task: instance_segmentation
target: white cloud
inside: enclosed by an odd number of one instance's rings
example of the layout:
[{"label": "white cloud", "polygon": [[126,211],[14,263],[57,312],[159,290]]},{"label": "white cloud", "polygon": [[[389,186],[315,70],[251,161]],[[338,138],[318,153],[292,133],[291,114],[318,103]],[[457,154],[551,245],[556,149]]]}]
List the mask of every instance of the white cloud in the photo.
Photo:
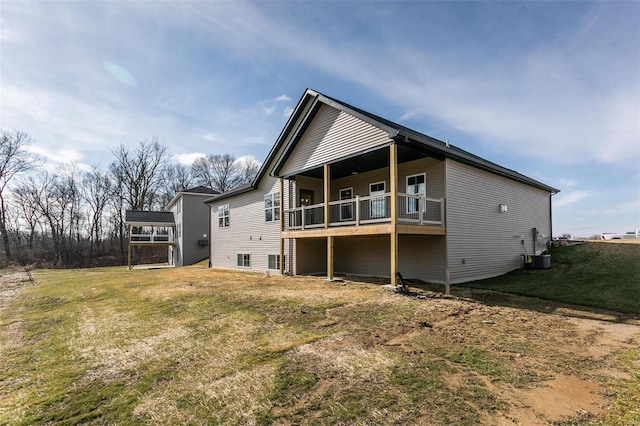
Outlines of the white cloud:
[{"label": "white cloud", "polygon": [[197,136],[200,137],[200,138],[210,142],[220,142],[224,141],[217,135],[213,133],[204,133]]},{"label": "white cloud", "polygon": [[286,95],[283,94],[275,98],[276,101],[281,102],[287,102],[291,101],[291,98]]},{"label": "white cloud", "polygon": [[570,205],[578,202],[593,195],[591,192],[582,190],[577,190],[569,192],[560,195],[554,199],[553,204],[554,207],[561,207]]},{"label": "white cloud", "polygon": [[293,113],[294,109],[293,107],[288,106],[284,108],[283,115],[283,116],[288,117]]},{"label": "white cloud", "polygon": [[235,163],[241,164],[250,163],[255,163],[259,166],[263,165],[262,164],[261,162],[257,161],[255,157],[252,155],[243,155],[245,156],[238,157],[235,161]]},{"label": "white cloud", "polygon": [[560,187],[569,188],[576,187],[578,184],[578,182],[572,179],[566,179],[560,178],[562,179],[558,179],[558,184]]},{"label": "white cloud", "polygon": [[192,153],[178,154],[174,154],[172,157],[173,159],[181,164],[186,165],[191,165],[196,159],[207,156],[206,155],[206,154],[198,152],[194,152]]},{"label": "white cloud", "polygon": [[[401,44],[403,40],[391,39],[384,44],[353,49],[350,44],[336,45],[334,41],[320,32],[309,32],[298,20],[272,15],[254,4],[227,5],[210,13],[199,12],[210,31],[225,31],[229,28],[236,28],[237,37],[224,39],[233,47],[247,51],[263,51],[270,49],[283,57],[294,58],[338,77],[376,91],[391,102],[401,105],[407,110],[400,119],[417,118],[446,123],[452,128],[459,128],[478,140],[497,149],[554,163],[569,164],[592,162],[610,164],[618,162],[630,163],[640,161],[639,137],[640,83],[637,77],[638,65],[637,49],[627,52],[618,50],[629,46],[617,42],[622,38],[597,13],[586,16],[583,22],[563,29],[568,33],[564,44],[552,38],[542,40],[536,45],[511,56],[508,61],[488,61],[472,66],[452,62],[445,55],[441,57]],[[613,68],[621,68],[624,75],[614,78],[610,75]]]},{"label": "white cloud", "polygon": [[82,153],[75,149],[71,148],[63,148],[55,150],[49,149],[39,146],[30,145],[25,147],[25,150],[39,156],[45,160],[41,167],[50,172],[58,172],[62,166],[73,164],[80,170],[87,171],[91,171],[91,166],[82,161],[85,157]]}]

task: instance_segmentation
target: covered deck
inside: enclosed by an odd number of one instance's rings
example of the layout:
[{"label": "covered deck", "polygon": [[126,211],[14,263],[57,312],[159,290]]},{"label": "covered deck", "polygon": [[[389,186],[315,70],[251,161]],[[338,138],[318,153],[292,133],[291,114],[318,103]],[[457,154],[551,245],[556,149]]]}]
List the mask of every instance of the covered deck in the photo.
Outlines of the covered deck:
[{"label": "covered deck", "polygon": [[176,226],[172,212],[135,210],[126,210],[125,223],[127,227],[128,239],[128,268],[132,269],[132,247],[149,246],[164,246],[171,247],[175,245],[175,232]]},{"label": "covered deck", "polygon": [[[280,213],[282,251],[285,239],[308,239],[326,238],[327,259],[326,263],[327,277],[333,279],[334,239],[352,236],[389,236],[390,270],[389,276],[395,285],[398,262],[398,235],[426,235],[441,236],[446,235],[444,187],[444,160],[431,154],[391,143],[372,151],[280,177],[280,204],[283,208]],[[284,195],[288,191],[289,206],[284,204]]]}]

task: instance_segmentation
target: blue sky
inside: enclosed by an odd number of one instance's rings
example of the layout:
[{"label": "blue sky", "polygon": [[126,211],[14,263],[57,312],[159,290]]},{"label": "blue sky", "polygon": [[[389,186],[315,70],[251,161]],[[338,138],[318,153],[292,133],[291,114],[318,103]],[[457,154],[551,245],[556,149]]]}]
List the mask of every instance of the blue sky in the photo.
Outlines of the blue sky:
[{"label": "blue sky", "polygon": [[111,148],[158,136],[177,160],[187,162],[202,153],[250,155],[262,162],[283,127],[292,108],[307,87],[443,140],[563,190],[553,197],[554,234],[586,236],[602,232],[625,232],[640,226],[640,2],[191,2],[15,2],[4,0],[0,3],[0,127],[25,131],[34,138],[33,150],[47,157],[49,168],[71,160],[83,167],[111,162]]}]

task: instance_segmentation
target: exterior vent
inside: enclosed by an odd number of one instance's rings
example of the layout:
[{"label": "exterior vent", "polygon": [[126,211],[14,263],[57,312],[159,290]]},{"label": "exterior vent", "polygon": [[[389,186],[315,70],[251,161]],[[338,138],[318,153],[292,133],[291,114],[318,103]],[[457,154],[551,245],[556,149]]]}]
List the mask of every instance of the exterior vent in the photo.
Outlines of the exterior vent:
[{"label": "exterior vent", "polygon": [[208,246],[209,244],[209,240],[207,239],[199,239],[198,241],[198,245],[201,246]]}]

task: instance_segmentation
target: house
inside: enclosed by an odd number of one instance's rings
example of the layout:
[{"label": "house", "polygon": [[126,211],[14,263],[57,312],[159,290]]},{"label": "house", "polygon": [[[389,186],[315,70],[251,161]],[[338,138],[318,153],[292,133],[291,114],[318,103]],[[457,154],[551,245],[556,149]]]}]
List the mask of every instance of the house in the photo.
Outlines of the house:
[{"label": "house", "polygon": [[522,266],[524,254],[542,253],[552,232],[551,196],[559,190],[453,146],[309,89],[304,93],[268,155],[254,181],[248,185],[220,195],[207,201],[211,209],[211,230],[210,263],[214,267],[277,271],[292,274],[320,274],[332,279],[336,273],[388,277],[395,284],[398,271],[405,277],[432,282],[458,283],[500,275]]},{"label": "house", "polygon": [[172,212],[176,223],[175,245],[169,247],[168,257],[170,265],[179,266],[194,264],[209,256],[209,208],[204,202],[220,192],[203,186],[199,186],[184,191],[178,192],[166,206],[166,210]]},{"label": "house", "polygon": [[127,210],[125,220],[128,230],[128,262],[130,269],[132,264],[131,252],[133,247],[148,247],[167,246],[167,261],[169,265],[176,266],[189,265],[201,261],[209,256],[209,208],[204,202],[219,193],[207,187],[199,186],[184,191],[178,192],[165,207],[165,211],[151,211]]}]

